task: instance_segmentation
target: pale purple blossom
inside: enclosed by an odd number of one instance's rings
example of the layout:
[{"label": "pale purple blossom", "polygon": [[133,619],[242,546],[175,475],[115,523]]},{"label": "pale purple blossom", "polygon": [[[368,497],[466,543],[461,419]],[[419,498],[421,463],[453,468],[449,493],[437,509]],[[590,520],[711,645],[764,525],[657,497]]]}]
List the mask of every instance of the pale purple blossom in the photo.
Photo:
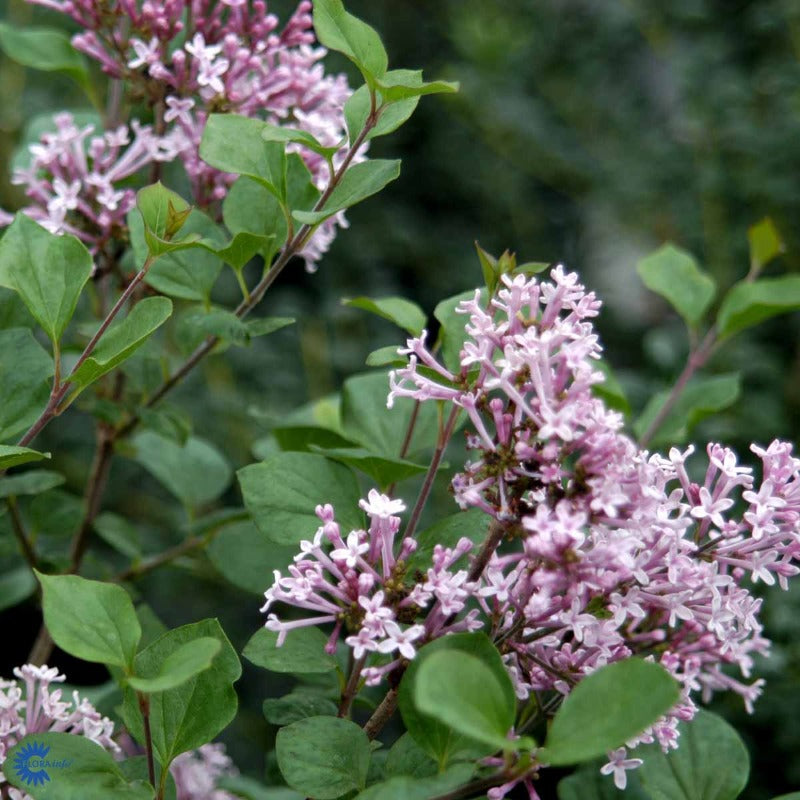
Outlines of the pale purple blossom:
[{"label": "pale purple blossom", "polygon": [[617,788],[622,791],[627,787],[627,770],[635,769],[643,763],[642,759],[634,758],[630,759],[626,757],[627,753],[626,749],[623,747],[609,753],[609,762],[600,768],[600,772],[604,775],[613,775],[614,782]]},{"label": "pale purple blossom", "polygon": [[[503,642],[504,660],[519,698],[525,699],[533,692],[553,691],[565,694],[586,675],[607,663],[660,649],[659,661],[682,685],[681,702],[664,717],[627,745],[656,741],[664,750],[678,746],[678,724],[695,716],[694,694],[707,701],[716,690],[738,692],[750,712],[764,681],[743,682],[730,673],[736,669],[748,679],[755,655],[769,650],[757,615],[762,601],[752,596],[747,582],[782,585],[800,571],[800,463],[786,442],[751,448],[762,464],[760,484],[732,450],[715,443],[707,445],[707,472],[699,484],[692,481],[685,466],[695,448],[671,449],[668,458],[642,451],[622,431],[622,419],[593,394],[592,387],[605,379],[594,364],[601,351],[589,319],[597,314],[599,302],[579,284],[576,276],[556,267],[549,281],[505,276],[497,294],[484,304],[479,293],[456,309],[467,317],[460,372],[445,369],[428,349],[424,332],[398,351],[409,363],[390,376],[389,406],[395,397],[448,401],[463,409],[468,417],[467,446],[477,454],[453,480],[454,495],[461,508],[478,508],[492,516],[522,543],[495,551],[477,584],[466,591],[477,604],[487,633]],[[620,785],[639,761],[622,748],[612,753],[604,770]],[[422,588],[435,592],[436,582],[430,580]]]},{"label": "pale purple blossom", "polygon": [[[198,155],[202,132],[210,112],[230,112],[309,132],[325,147],[339,148],[333,157],[334,168],[342,165],[347,137],[343,108],[351,93],[345,74],[327,75],[322,62],[327,50],[315,46],[310,0],[301,0],[282,28],[263,0],[228,0],[219,4],[206,0],[166,0],[160,3],[113,0],[103,4],[102,15],[91,0],[28,0],[68,15],[83,28],[71,41],[76,48],[98,62],[107,75],[120,79],[134,90],[151,97],[154,81],[165,98],[164,121],[168,127],[164,137],[172,145],[169,160],[179,158],[189,177],[194,203],[205,207],[223,199],[236,176],[220,172],[204,163]],[[340,229],[348,225],[342,211],[322,223],[304,244],[300,254],[312,272]],[[324,191],[330,179],[330,167],[326,158],[301,146],[289,144],[288,149],[301,155],[317,188]],[[60,207],[40,221],[56,232],[70,224]],[[356,162],[364,159],[366,144],[355,157]],[[110,213],[109,222],[125,217]]]},{"label": "pale purple blossom", "polygon": [[[119,748],[112,738],[114,726],[111,720],[99,714],[87,699],[81,698],[77,690],[72,693],[71,699],[63,697],[63,690],[52,685],[62,683],[67,679],[57,669],[27,664],[13,670],[16,680],[0,680],[0,768],[5,760],[8,750],[29,734],[51,732],[73,734],[86,737],[108,751],[117,752]],[[8,785],[0,771],[0,793],[7,792],[12,800],[32,800],[28,795]]]},{"label": "pale purple blossom", "polygon": [[[350,531],[344,539],[330,504],[316,506],[316,513],[321,523],[313,539],[301,541],[299,553],[285,575],[276,569],[272,586],[265,593],[266,602],[260,611],[269,613],[276,602],[302,609],[308,616],[289,620],[270,612],[265,627],[278,633],[277,646],[281,646],[292,630],[309,625],[334,624],[327,648],[333,653],[341,631],[346,633],[344,641],[358,660],[371,653],[394,654],[403,659],[413,659],[418,646],[429,639],[453,630],[474,629],[482,624],[472,617],[454,622],[449,618],[463,610],[470,592],[466,571],[450,569],[473,545],[468,539],[463,539],[452,549],[437,545],[432,556],[431,566],[419,582],[409,573],[407,560],[416,548],[416,542],[407,538],[396,543],[401,519],[396,515],[406,510],[403,502],[371,490],[367,499],[358,503],[370,519],[369,529]],[[372,683],[379,682],[389,667],[385,664],[370,664],[364,676]],[[423,610],[432,603],[432,609],[422,625]]]},{"label": "pale purple blossom", "polygon": [[[96,253],[123,235],[126,228],[126,216],[135,204],[135,191],[127,185],[129,178],[154,163],[172,159],[177,151],[173,134],[159,138],[151,128],[134,122],[130,129],[124,125],[100,135],[94,135],[94,125],[78,127],[72,115],[65,112],[54,116],[55,131],[43,134],[39,142],[30,146],[31,164],[13,171],[12,183],[23,186],[31,203],[21,211],[55,234],[70,233],[81,239]],[[7,223],[7,218],[2,216],[0,225]]]}]

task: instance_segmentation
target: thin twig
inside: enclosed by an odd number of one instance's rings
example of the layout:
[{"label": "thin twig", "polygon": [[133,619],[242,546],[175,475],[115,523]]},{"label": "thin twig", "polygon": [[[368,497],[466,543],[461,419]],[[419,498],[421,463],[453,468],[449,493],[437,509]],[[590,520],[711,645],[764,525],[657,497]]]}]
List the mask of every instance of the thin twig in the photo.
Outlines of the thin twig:
[{"label": "thin twig", "polygon": [[380,732],[396,710],[398,702],[398,688],[391,688],[386,694],[381,702],[372,715],[362,728],[370,740],[374,739]]},{"label": "thin twig", "polygon": [[716,326],[712,326],[699,346],[691,352],[684,367],[678,379],[672,388],[666,400],[644,433],[640,438],[639,443],[642,448],[646,447],[671,412],[694,373],[706,363],[717,341],[717,331]]},{"label": "thin twig", "polygon": [[70,566],[68,572],[72,574],[77,573],[87,547],[92,526],[99,512],[103,494],[107,483],[113,451],[113,444],[107,427],[101,423],[98,427],[96,449],[91,469],[86,486],[84,500],[84,515],[73,539],[70,554]]},{"label": "thin twig", "polygon": [[[421,400],[416,400],[413,407],[405,435],[399,454],[399,459],[405,459],[408,453],[418,418],[421,405]],[[386,491],[387,495],[392,496],[396,487],[396,481],[390,484]]]},{"label": "thin twig", "polygon": [[403,539],[413,537],[415,531],[421,515],[429,496],[445,450],[453,432],[460,410],[459,406],[454,406],[443,429],[440,433],[435,450],[418,497],[410,516],[409,521],[403,535]]},{"label": "thin twig", "polygon": [[143,693],[137,693],[139,707],[142,715],[145,741],[145,746],[147,761],[149,782],[155,788],[155,770],[150,722],[149,707],[149,697]]},{"label": "thin twig", "polygon": [[210,537],[205,536],[201,537],[191,537],[159,554],[130,567],[117,574],[112,580],[117,583],[137,578],[155,569],[195,550],[202,549],[208,542]]},{"label": "thin twig", "polygon": [[32,569],[38,568],[38,559],[31,540],[25,530],[24,524],[20,514],[16,498],[12,496],[6,500],[9,511],[13,532],[19,543],[23,555],[26,561]]},{"label": "thin twig", "polygon": [[[148,258],[142,268],[131,281],[102,322],[96,333],[92,337],[75,364],[71,373],[73,375],[92,353],[103,335],[146,274],[154,259]],[[54,389],[46,407],[42,413],[18,443],[20,447],[27,446],[55,416],[61,413],[60,405],[68,393],[70,384],[69,376],[59,388],[54,382]]]},{"label": "thin twig", "polygon": [[341,718],[348,718],[352,704],[358,691],[362,671],[366,662],[366,654],[353,663],[348,681],[342,693],[337,716]]}]

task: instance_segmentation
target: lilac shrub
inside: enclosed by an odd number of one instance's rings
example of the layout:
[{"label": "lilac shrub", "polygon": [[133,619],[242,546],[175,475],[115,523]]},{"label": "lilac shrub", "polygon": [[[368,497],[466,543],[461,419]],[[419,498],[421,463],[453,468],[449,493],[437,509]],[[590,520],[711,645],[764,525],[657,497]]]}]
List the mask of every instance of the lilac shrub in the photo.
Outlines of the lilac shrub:
[{"label": "lilac shrub", "polygon": [[[358,298],[349,303],[395,322],[411,336],[404,347],[370,353],[368,364],[393,369],[347,379],[339,397],[303,409],[252,448],[262,460],[241,466],[191,426],[197,390],[164,409],[161,402],[202,362],[294,322],[284,316],[247,319],[285,270],[301,259],[312,271],[346,221],[344,213],[400,176],[400,161],[366,158],[370,142],[407,122],[423,95],[457,92],[457,83],[423,81],[421,71],[391,68],[379,35],[336,0],[302,0],[283,25],[262,0],[29,0],[67,17],[79,32],[0,29],[0,44],[13,59],[73,76],[103,113],[58,112],[36,142],[26,142],[12,177],[28,198],[17,214],[0,216],[0,500],[2,608],[29,601],[43,619],[26,664],[0,685],[0,799],[165,800],[216,800],[296,793],[307,798],[501,798],[515,791],[536,799],[550,767],[586,765],[567,778],[589,800],[614,785],[653,798],[684,794],[670,783],[689,752],[697,785],[733,774],[735,799],[747,779],[747,751],[730,726],[699,707],[717,692],[733,691],[750,711],[763,688],[756,661],[770,649],[760,619],[759,584],[783,588],[800,570],[800,461],[786,442],[752,446],[755,468],[722,444],[710,443],[703,460],[682,440],[662,454],[647,449],[714,348],[742,329],[792,307],[792,278],[759,280],[760,271],[782,248],[771,222],[752,233],[751,272],[723,298],[714,321],[706,315],[717,288],[689,256],[667,246],[639,268],[646,285],[668,298],[690,326],[691,350],[684,371],[634,441],[626,417],[605,400],[613,394],[593,324],[601,302],[560,265],[541,280],[507,253],[497,259],[478,249],[486,288],[437,306],[438,336],[429,338],[425,312],[405,298]],[[172,566],[258,595],[268,582],[264,626],[247,642],[231,642],[216,617],[168,628],[148,604],[164,600],[139,578]],[[268,778],[284,787],[242,776],[217,738],[238,715],[239,652],[254,665],[297,680],[288,696],[266,698]],[[52,471],[28,465],[51,457],[39,439],[45,428],[76,413],[90,417],[96,447],[80,498],[73,496],[83,450],[53,454]],[[76,691],[70,702],[55,685],[66,679],[52,664],[62,653],[107,668],[115,704],[107,719]],[[437,478],[447,470],[454,513],[420,531]],[[364,79],[360,88],[324,67],[327,50],[340,52]],[[443,459],[462,425],[469,461],[454,474]],[[227,309],[217,282],[226,264],[234,271],[242,300]],[[137,493],[105,494],[122,454]],[[83,58],[108,82],[103,103]],[[151,504],[141,468],[162,486]],[[235,470],[242,496],[230,491]],[[285,684],[268,679],[265,694]]]}]

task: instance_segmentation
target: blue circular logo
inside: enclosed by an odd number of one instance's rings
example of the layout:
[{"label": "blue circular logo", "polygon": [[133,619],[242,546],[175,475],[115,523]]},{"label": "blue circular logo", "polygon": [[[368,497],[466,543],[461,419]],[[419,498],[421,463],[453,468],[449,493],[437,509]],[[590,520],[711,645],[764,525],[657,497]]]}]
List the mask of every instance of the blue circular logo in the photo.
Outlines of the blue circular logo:
[{"label": "blue circular logo", "polygon": [[30,786],[39,786],[49,781],[50,777],[45,768],[47,756],[50,750],[50,746],[46,746],[41,742],[33,741],[24,745],[17,753],[14,760],[14,769],[20,780]]}]

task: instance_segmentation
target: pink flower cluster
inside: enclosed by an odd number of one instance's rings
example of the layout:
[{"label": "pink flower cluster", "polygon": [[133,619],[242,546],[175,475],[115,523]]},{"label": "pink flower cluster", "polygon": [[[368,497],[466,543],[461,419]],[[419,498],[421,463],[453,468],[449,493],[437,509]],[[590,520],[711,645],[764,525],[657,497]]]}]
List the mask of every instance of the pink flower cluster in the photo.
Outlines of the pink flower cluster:
[{"label": "pink flower cluster", "polygon": [[[402,569],[416,542],[403,538],[397,557],[393,549],[403,503],[373,493],[363,506],[372,519],[369,532],[354,531],[343,541],[329,506],[317,508],[323,523],[313,543],[306,543],[286,579],[277,573],[265,610],[276,600],[320,612],[321,616],[285,623],[271,615],[266,627],[285,633],[303,624],[335,623],[328,647],[332,650],[343,626],[357,658],[373,650],[412,659],[419,645],[451,631],[483,627],[499,648],[520,699],[544,690],[566,695],[584,677],[605,664],[636,655],[661,663],[683,687],[679,705],[627,746],[656,741],[665,750],[677,746],[677,723],[694,717],[696,693],[706,700],[717,690],[734,690],[751,710],[764,681],[744,682],[751,674],[754,656],[769,650],[758,616],[762,601],[751,593],[750,582],[782,586],[800,570],[800,463],[789,445],[775,440],[768,448],[751,447],[761,464],[759,480],[723,445],[708,444],[706,473],[693,480],[687,462],[695,448],[671,449],[667,457],[641,450],[622,431],[623,419],[592,392],[604,378],[596,365],[601,349],[589,319],[598,313],[599,301],[559,266],[548,281],[508,276],[486,305],[477,294],[457,309],[468,318],[458,374],[438,363],[425,344],[425,333],[407,342],[408,365],[390,375],[389,406],[396,397],[449,401],[465,411],[471,424],[466,443],[477,454],[453,480],[454,495],[461,508],[479,508],[495,519],[506,535],[476,582],[450,567],[471,548],[465,539],[452,551],[438,546],[424,581]],[[624,788],[626,771],[642,763],[620,747],[602,770]],[[372,683],[395,665],[395,661],[365,671]],[[491,790],[495,800],[510,790],[511,784]]]},{"label": "pink flower cluster", "polygon": [[[100,5],[90,0],[29,0],[73,17],[85,30],[73,37],[73,46],[99,62],[106,74],[124,81],[134,94],[161,109],[168,137],[176,146],[191,183],[195,202],[204,205],[223,198],[234,177],[217,171],[199,159],[199,145],[209,112],[233,112],[310,132],[325,146],[336,147],[347,140],[342,106],[352,93],[345,75],[326,75],[321,61],[327,51],[315,47],[310,1],[302,0],[281,31],[277,16],[268,12],[264,0],[222,0],[170,0],[162,3],[115,0]],[[322,224],[308,242],[302,255],[310,269],[328,248],[338,226],[347,225],[341,213]],[[324,189],[330,177],[327,161],[321,156],[299,146],[292,146],[302,155],[318,188]],[[341,155],[333,160],[338,167]]]},{"label": "pink flower cluster", "polygon": [[[95,253],[122,237],[126,227],[126,215],[135,204],[135,191],[127,186],[126,179],[152,163],[174,160],[181,148],[174,135],[157,137],[150,126],[141,126],[135,120],[130,129],[125,125],[93,137],[94,125],[79,127],[71,114],[64,112],[54,116],[56,131],[42,135],[41,141],[29,147],[31,160],[29,166],[15,170],[11,183],[23,186],[32,203],[22,211],[53,233],[70,233],[83,240]],[[4,216],[0,222],[8,224],[12,217]]]},{"label": "pink flower cluster", "polygon": [[[761,600],[753,596],[744,579],[787,587],[787,579],[800,571],[800,463],[787,444],[776,441],[767,448],[751,447],[762,463],[760,484],[729,448],[710,443],[705,476],[693,482],[685,465],[694,448],[670,450],[668,458],[642,451],[621,431],[623,418],[607,409],[591,388],[604,377],[593,365],[601,350],[588,318],[596,315],[600,303],[560,266],[551,272],[552,283],[509,276],[485,309],[477,296],[458,309],[468,317],[460,374],[452,374],[432,358],[422,337],[408,341],[409,365],[391,376],[391,396],[446,399],[465,410],[474,428],[467,443],[478,455],[452,483],[459,506],[481,508],[504,525],[512,544],[493,554],[473,596],[502,652],[520,698],[545,689],[567,694],[582,677],[606,663],[639,654],[658,661],[680,681],[684,693],[677,708],[629,745],[656,740],[664,749],[677,746],[677,722],[691,719],[696,708],[689,694],[699,691],[705,700],[716,690],[731,689],[742,696],[749,711],[764,681],[747,685],[730,674],[731,666],[750,676],[754,654],[768,651],[758,618]],[[605,771],[614,773],[617,786],[625,786],[624,770],[638,765],[623,749],[612,754]]]},{"label": "pink flower cluster", "polygon": [[[276,569],[273,584],[265,593],[267,602],[260,611],[267,612],[275,602],[282,602],[318,614],[284,622],[274,613],[269,614],[266,624],[267,629],[278,632],[278,647],[282,644],[288,632],[299,627],[331,623],[335,626],[326,647],[332,654],[342,630],[349,634],[345,640],[357,660],[370,653],[397,655],[378,666],[367,667],[363,673],[369,685],[380,683],[381,677],[397,666],[401,658],[412,659],[416,653],[415,642],[422,642],[450,632],[476,629],[482,624],[476,621],[477,608],[454,624],[450,618],[463,610],[470,593],[466,571],[450,569],[473,545],[467,538],[463,539],[453,548],[436,547],[424,580],[407,582],[408,559],[418,546],[413,538],[402,538],[397,555],[395,544],[401,521],[397,514],[405,509],[404,503],[371,490],[367,500],[361,500],[360,505],[370,519],[369,529],[351,531],[343,539],[331,505],[318,506],[316,512],[322,523],[312,541],[301,541],[301,550],[285,577]],[[422,625],[414,622],[431,603],[433,607]]]},{"label": "pink flower cluster", "polygon": [[[65,676],[58,673],[57,668],[37,667],[29,664],[14,669],[14,674],[19,680],[8,681],[0,679],[0,767],[6,759],[6,753],[24,737],[31,733],[62,732],[84,736],[106,749],[115,752],[120,750],[111,737],[113,730],[113,721],[101,716],[86,699],[81,699],[77,691],[73,692],[72,701],[62,699],[62,689],[51,689],[51,684],[65,682]],[[14,800],[31,800],[30,796],[9,785],[0,771],[0,792]]]}]

